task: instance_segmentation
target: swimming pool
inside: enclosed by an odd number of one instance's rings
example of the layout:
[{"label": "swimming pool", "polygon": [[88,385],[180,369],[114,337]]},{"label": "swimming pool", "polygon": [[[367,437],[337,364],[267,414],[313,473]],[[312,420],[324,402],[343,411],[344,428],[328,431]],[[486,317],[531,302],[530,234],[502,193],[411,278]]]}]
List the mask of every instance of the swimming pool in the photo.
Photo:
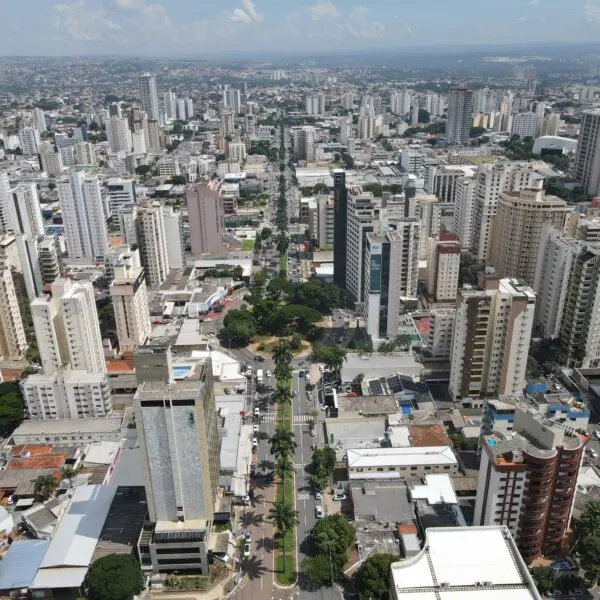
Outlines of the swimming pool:
[{"label": "swimming pool", "polygon": [[184,379],[190,375],[192,371],[192,366],[178,366],[173,368],[172,372],[174,380]]}]

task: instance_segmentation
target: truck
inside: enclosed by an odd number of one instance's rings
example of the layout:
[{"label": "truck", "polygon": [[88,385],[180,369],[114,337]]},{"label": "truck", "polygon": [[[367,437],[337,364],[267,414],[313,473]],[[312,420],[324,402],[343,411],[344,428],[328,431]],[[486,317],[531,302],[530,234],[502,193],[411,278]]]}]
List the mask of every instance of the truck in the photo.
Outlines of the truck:
[{"label": "truck", "polygon": [[262,384],[263,380],[263,371],[262,369],[258,369],[256,372],[256,381],[258,384]]}]

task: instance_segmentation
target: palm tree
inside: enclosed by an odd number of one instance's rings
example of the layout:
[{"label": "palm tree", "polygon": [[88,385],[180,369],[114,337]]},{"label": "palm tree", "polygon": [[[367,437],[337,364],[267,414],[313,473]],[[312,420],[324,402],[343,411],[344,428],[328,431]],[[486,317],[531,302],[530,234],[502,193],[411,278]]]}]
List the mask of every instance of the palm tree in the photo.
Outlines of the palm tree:
[{"label": "palm tree", "polygon": [[285,233],[281,233],[281,234],[277,236],[276,242],[276,246],[278,251],[280,255],[285,255],[289,247],[289,239]]},{"label": "palm tree", "polygon": [[278,381],[287,381],[291,379],[292,373],[292,367],[286,363],[281,362],[276,364],[274,371],[275,376]]},{"label": "palm tree", "polygon": [[285,480],[286,476],[291,476],[294,472],[294,467],[290,460],[282,457],[277,462],[274,468],[274,472],[279,478],[282,486],[283,492],[283,500],[285,503]]},{"label": "palm tree", "polygon": [[273,349],[272,354],[273,359],[276,364],[283,363],[289,364],[293,357],[290,351],[289,347],[289,343],[285,339],[280,339]]},{"label": "palm tree", "polygon": [[34,485],[34,491],[35,495],[39,497],[43,501],[47,500],[52,494],[57,485],[55,478],[51,475],[41,475],[36,478]]},{"label": "palm tree", "polygon": [[344,363],[347,358],[347,350],[344,348],[336,344],[327,349],[327,354],[324,361],[326,368],[332,371],[336,372],[340,371]]},{"label": "palm tree", "polygon": [[588,503],[583,513],[580,517],[575,526],[575,532],[578,537],[595,537],[600,538],[600,501],[593,501]]},{"label": "palm tree", "polygon": [[294,433],[281,427],[278,428],[270,439],[270,453],[274,455],[279,460],[287,460],[293,453],[297,445],[295,442],[295,437]]},{"label": "palm tree", "polygon": [[65,465],[61,470],[61,475],[63,479],[67,479],[69,483],[69,487],[72,487],[72,480],[75,476],[77,472],[74,468],[69,465]]},{"label": "palm tree", "polygon": [[268,519],[273,523],[282,536],[283,540],[283,546],[284,550],[283,555],[283,572],[286,572],[286,561],[285,542],[287,532],[295,527],[298,523],[298,512],[294,510],[291,505],[281,501],[277,501],[269,511]]},{"label": "palm tree", "polygon": [[282,406],[281,415],[282,424],[284,419],[285,413],[285,404],[291,404],[292,400],[292,393],[288,383],[284,385],[279,385],[279,382],[276,388],[271,397],[273,402]]}]

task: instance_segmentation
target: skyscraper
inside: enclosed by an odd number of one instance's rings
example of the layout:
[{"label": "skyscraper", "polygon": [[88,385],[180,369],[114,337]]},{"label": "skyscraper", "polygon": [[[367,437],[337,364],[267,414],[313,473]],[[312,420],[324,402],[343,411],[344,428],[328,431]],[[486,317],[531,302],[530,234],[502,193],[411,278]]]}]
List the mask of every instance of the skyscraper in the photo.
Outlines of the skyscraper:
[{"label": "skyscraper", "polygon": [[295,161],[303,160],[307,162],[314,162],[315,158],[315,128],[312,126],[303,126],[300,128],[293,130],[293,157]]},{"label": "skyscraper", "polygon": [[566,210],[566,202],[555,196],[546,196],[543,190],[521,190],[514,192],[504,192],[500,196],[492,230],[489,261],[500,277],[514,277],[522,279],[529,285],[534,285],[537,261],[543,226],[547,222],[558,229],[562,228]]},{"label": "skyscraper", "polygon": [[223,213],[219,193],[209,185],[203,184],[193,184],[187,191],[187,204],[191,243],[191,251],[193,255],[215,252],[223,249],[222,235],[223,231]]},{"label": "skyscraper", "polygon": [[146,198],[141,201],[137,212],[138,238],[140,246],[142,263],[146,271],[147,281],[150,288],[159,288],[165,280],[169,272],[168,257],[163,209],[161,204]]},{"label": "skyscraper", "polygon": [[145,346],[138,348],[135,357],[136,373],[139,385],[134,399],[134,405],[139,436],[151,532],[143,531],[139,542],[140,558],[143,568],[151,568],[157,572],[177,570],[208,572],[207,546],[213,519],[220,467],[220,444],[210,359],[196,367],[195,373],[185,381],[173,382],[170,348],[161,346]]},{"label": "skyscraper", "polygon": [[429,256],[427,264],[427,290],[430,296],[439,302],[456,301],[459,279],[460,260],[461,248],[456,235],[452,233],[442,233],[429,239]]},{"label": "skyscraper", "polygon": [[468,403],[473,398],[478,399],[486,395],[496,394],[500,395],[521,393],[524,387],[528,353],[534,316],[536,298],[532,289],[513,279],[500,279],[487,275],[483,289],[462,288],[459,292],[452,344],[449,390],[454,400]]},{"label": "skyscraper", "polygon": [[86,176],[84,171],[80,170],[71,171],[69,176],[58,180],[57,185],[59,200],[64,222],[67,250],[70,258],[103,258],[108,248],[108,237],[107,226],[99,180],[96,176]]},{"label": "skyscraper", "polygon": [[107,121],[106,128],[107,138],[111,152],[125,154],[131,151],[132,143],[132,139],[128,121],[126,118],[114,115]]},{"label": "skyscraper", "polygon": [[11,190],[11,200],[9,210],[11,229],[17,233],[26,234],[33,237],[44,235],[44,227],[37,187],[35,183],[21,183]]},{"label": "skyscraper", "polygon": [[240,114],[241,108],[241,97],[240,90],[236,89],[226,89],[223,93],[223,104],[225,108],[231,109],[234,115]]},{"label": "skyscraper", "polygon": [[582,184],[585,193],[591,196],[595,197],[600,195],[600,111],[585,112],[580,126],[577,150],[573,174],[576,180]]},{"label": "skyscraper", "polygon": [[121,352],[134,350],[139,346],[145,344],[150,336],[151,328],[148,297],[144,269],[132,265],[131,257],[125,257],[121,264],[114,267],[114,279],[110,286],[110,294],[114,309],[118,340]]},{"label": "skyscraper", "polygon": [[374,339],[391,338],[398,334],[402,300],[408,298],[416,298],[418,277],[418,257],[420,222],[414,218],[393,220],[394,229],[383,233],[367,233],[365,242],[364,279],[364,314],[367,331]]},{"label": "skyscraper", "polygon": [[455,145],[463,145],[468,144],[470,130],[472,121],[473,103],[473,91],[466,88],[455,88],[449,92],[448,108],[448,112],[446,124],[446,136],[448,144]]},{"label": "skyscraper", "polygon": [[155,75],[148,73],[139,76],[138,80],[140,92],[141,105],[143,110],[147,113],[150,119],[158,120],[159,113],[158,108],[158,102]]},{"label": "skyscraper", "polygon": [[10,267],[3,261],[0,265],[0,360],[18,360],[22,359],[27,349],[27,343],[18,300]]},{"label": "skyscraper", "polygon": [[40,143],[40,136],[38,130],[32,127],[23,127],[19,133],[20,143],[23,156],[33,156],[38,155]]},{"label": "skyscraper", "polygon": [[339,169],[334,171],[334,282],[342,291],[346,291],[347,250],[347,224],[348,202],[348,191],[346,186],[345,171]]}]

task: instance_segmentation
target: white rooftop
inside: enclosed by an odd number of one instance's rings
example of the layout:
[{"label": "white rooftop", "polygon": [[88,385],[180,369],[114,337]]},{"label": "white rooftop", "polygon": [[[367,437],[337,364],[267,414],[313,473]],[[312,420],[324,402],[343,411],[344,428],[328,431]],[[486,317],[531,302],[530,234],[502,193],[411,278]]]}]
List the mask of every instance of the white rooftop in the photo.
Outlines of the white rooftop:
[{"label": "white rooftop", "polygon": [[413,500],[420,499],[426,499],[429,505],[442,503],[449,504],[459,504],[452,485],[451,480],[448,474],[427,474],[425,477],[425,484],[411,487],[409,491],[410,495]]},{"label": "white rooftop", "polygon": [[425,546],[417,556],[392,564],[392,576],[396,600],[414,600],[470,598],[477,600],[484,597],[493,600],[541,600],[527,569],[507,528],[503,526],[467,527],[431,528],[427,529]]},{"label": "white rooftop", "polygon": [[349,468],[364,468],[386,466],[436,465],[457,465],[457,460],[450,446],[428,446],[422,447],[378,448],[374,449],[351,449],[347,451],[347,463]]}]

